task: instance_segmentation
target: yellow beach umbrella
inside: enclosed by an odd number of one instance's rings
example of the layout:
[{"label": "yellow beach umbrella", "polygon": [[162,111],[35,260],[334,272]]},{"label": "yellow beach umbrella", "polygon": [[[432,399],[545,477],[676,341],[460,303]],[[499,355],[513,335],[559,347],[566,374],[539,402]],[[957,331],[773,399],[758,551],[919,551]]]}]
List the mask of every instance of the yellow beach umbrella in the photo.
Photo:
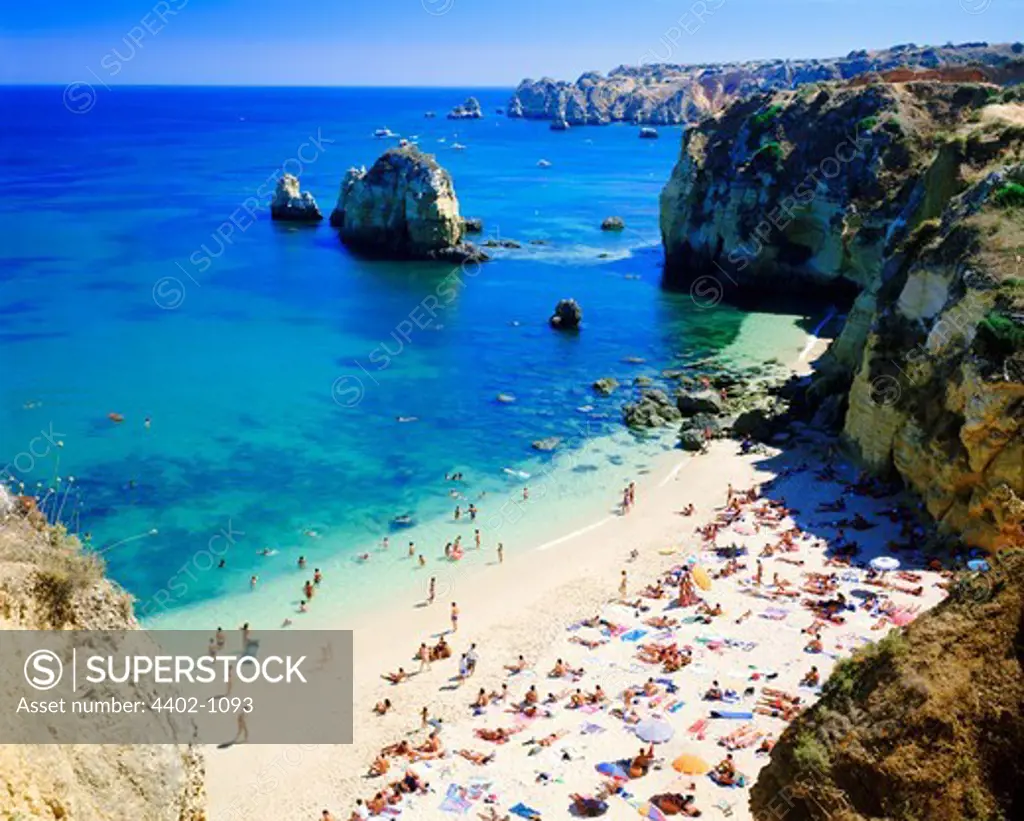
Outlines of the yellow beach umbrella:
[{"label": "yellow beach umbrella", "polygon": [[685,754],[680,756],[671,763],[675,770],[683,774],[696,775],[707,773],[711,768],[708,763],[699,756],[689,754]]},{"label": "yellow beach umbrella", "polygon": [[703,567],[698,565],[693,568],[692,577],[696,585],[706,592],[712,588],[711,579],[707,572]]}]

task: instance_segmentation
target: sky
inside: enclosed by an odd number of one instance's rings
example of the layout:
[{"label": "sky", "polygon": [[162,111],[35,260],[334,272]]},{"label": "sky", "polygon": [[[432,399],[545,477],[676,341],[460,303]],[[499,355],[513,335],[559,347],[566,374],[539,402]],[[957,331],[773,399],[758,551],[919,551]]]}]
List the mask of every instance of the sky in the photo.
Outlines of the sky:
[{"label": "sky", "polygon": [[935,44],[981,40],[1004,42],[1024,39],[1024,0],[30,0],[0,0],[0,84],[28,83],[181,84],[511,87],[524,77],[574,79],[583,72],[646,62],[694,63],[778,57],[827,57],[900,43]]}]

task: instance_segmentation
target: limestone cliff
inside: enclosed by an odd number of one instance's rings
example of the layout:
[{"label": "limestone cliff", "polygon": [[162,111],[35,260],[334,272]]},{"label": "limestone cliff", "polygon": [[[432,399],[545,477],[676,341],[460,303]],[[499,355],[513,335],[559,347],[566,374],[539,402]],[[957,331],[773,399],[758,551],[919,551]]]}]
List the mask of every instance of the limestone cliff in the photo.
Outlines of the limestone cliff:
[{"label": "limestone cliff", "polygon": [[[205,821],[204,762],[196,749],[166,745],[0,745],[0,818],[41,821],[123,821],[128,818],[149,821]],[[60,528],[49,526],[32,504],[12,499],[4,488],[0,488],[0,629],[137,629],[129,596],[104,577],[101,564]]]},{"label": "limestone cliff", "polygon": [[[675,43],[668,41],[656,44],[637,67],[620,66],[605,76],[595,71],[586,72],[573,83],[547,78],[521,81],[507,107],[508,117],[564,121],[571,125],[601,125],[616,121],[659,125],[694,122],[721,111],[736,100],[767,91],[793,89],[809,83],[842,80],[896,70],[932,71],[938,69],[971,66],[970,70],[995,77],[1024,53],[1024,44],[967,43],[935,47],[906,44],[875,51],[855,51],[838,58],[787,60],[780,59],[714,64],[681,65],[665,62],[673,55]],[[703,12],[710,13],[715,7],[709,2]]]},{"label": "limestone cliff", "polygon": [[342,242],[357,250],[393,259],[446,259],[454,261],[487,258],[472,246],[462,242],[464,227],[450,174],[438,164],[434,156],[423,153],[412,144],[387,150],[369,169],[349,169],[342,181],[336,206],[330,218],[331,225],[339,229]]},{"label": "limestone cliff", "polygon": [[999,555],[988,575],[960,580],[944,604],[838,665],[825,686],[822,699],[785,729],[751,792],[751,808],[757,821],[983,821],[1008,821],[1024,814],[1024,555],[1016,550]]},{"label": "limestone cliff", "polygon": [[1024,158],[1024,111],[1020,91],[987,84],[930,82],[823,85],[751,98],[685,132],[681,158],[661,196],[661,223],[666,258],[665,285],[691,288],[696,300],[714,287],[727,299],[758,298],[766,293],[819,291],[841,302],[855,295],[844,326],[809,393],[820,399],[850,390],[843,431],[866,464],[883,473],[893,469],[922,496],[931,514],[973,545],[994,549],[1024,543],[1024,275],[1020,161]]}]

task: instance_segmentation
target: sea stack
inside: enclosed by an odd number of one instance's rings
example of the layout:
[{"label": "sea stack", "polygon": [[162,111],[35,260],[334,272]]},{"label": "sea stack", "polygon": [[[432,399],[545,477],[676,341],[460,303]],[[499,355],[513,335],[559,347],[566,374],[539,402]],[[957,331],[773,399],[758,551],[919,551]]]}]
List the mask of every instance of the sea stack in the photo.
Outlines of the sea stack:
[{"label": "sea stack", "polygon": [[577,330],[582,320],[582,310],[578,303],[573,299],[562,299],[557,304],[549,322],[553,328],[561,330]]},{"label": "sea stack", "polygon": [[475,97],[469,96],[464,103],[453,108],[447,115],[447,119],[479,119],[484,117],[479,101]]},{"label": "sea stack", "polygon": [[299,178],[286,173],[278,182],[273,198],[270,205],[271,218],[276,221],[303,222],[320,222],[323,218],[315,200],[309,192],[301,192]]},{"label": "sea stack", "polygon": [[389,259],[428,259],[458,262],[488,260],[487,255],[471,244],[463,242],[464,227],[450,174],[438,164],[434,156],[421,152],[414,144],[387,150],[370,168],[350,169],[343,177],[336,206],[330,218],[331,225],[339,229],[342,241],[352,249]]}]

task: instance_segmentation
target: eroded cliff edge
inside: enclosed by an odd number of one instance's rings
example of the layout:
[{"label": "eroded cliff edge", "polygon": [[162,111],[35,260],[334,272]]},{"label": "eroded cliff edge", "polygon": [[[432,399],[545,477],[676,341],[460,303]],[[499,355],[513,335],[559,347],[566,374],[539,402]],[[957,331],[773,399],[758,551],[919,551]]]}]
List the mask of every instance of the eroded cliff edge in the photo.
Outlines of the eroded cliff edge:
[{"label": "eroded cliff edge", "polygon": [[895,471],[921,495],[932,515],[971,545],[994,549],[1024,544],[1024,156],[1024,91],[982,83],[926,82],[821,85],[743,100],[685,132],[681,157],[660,199],[666,286],[743,301],[771,294],[819,291],[840,301],[854,299],[841,334],[831,347],[809,396],[849,395],[842,412],[844,436],[868,465],[881,472]]},{"label": "eroded cliff edge", "polygon": [[1024,811],[1024,623],[1024,552],[1012,550],[1000,553],[988,575],[962,579],[937,608],[838,665],[825,687],[822,699],[786,729],[752,789],[750,806],[757,821],[882,821],[954,821],[1019,819]]},{"label": "eroded cliff edge", "polygon": [[[0,745],[0,816],[45,821],[120,821],[129,818],[151,821],[205,821],[204,766],[199,752],[191,747],[164,745]],[[103,566],[60,527],[50,526],[34,505],[12,497],[0,486],[0,630],[100,629],[105,630],[138,629],[129,595],[103,576]]]}]

